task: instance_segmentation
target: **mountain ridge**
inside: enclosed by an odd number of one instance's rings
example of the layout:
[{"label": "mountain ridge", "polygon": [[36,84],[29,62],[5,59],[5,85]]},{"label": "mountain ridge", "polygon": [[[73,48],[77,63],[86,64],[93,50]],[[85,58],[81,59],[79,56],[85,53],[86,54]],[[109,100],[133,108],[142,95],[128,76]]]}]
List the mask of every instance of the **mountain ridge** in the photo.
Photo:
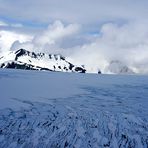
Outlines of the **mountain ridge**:
[{"label": "mountain ridge", "polygon": [[[7,53],[4,53],[0,58],[0,68],[11,68],[16,69],[35,70],[43,70],[50,71],[67,72],[86,73],[91,73],[91,71],[85,68],[85,63],[83,63],[83,66],[77,65],[68,61],[65,57],[60,54],[48,54],[41,52],[37,53],[26,50],[27,49],[20,49],[15,51],[11,51]],[[125,64],[119,60],[111,60],[105,68],[105,70],[101,69],[98,70],[94,73],[98,74],[102,74],[102,72],[105,74],[135,74],[132,70],[131,68],[130,68]]]},{"label": "mountain ridge", "polygon": [[12,51],[7,54],[7,55],[0,57],[0,67],[3,68],[12,68],[19,69],[36,70],[42,70],[55,71],[68,72],[72,72],[85,73],[86,71],[86,69],[82,66],[77,66],[67,61],[65,57],[59,54],[51,54],[39,53],[31,52],[25,49],[20,49],[16,51]]}]

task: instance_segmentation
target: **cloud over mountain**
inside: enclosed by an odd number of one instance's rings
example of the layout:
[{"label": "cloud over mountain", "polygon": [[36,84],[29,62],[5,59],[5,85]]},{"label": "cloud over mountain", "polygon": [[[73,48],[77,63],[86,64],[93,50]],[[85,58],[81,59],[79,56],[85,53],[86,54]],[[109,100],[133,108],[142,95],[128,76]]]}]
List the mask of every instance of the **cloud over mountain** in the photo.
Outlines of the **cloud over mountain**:
[{"label": "cloud over mountain", "polygon": [[[20,48],[24,48],[31,51],[40,51],[48,53],[60,53],[69,58],[72,62],[85,65],[89,71],[95,71],[101,68],[105,72],[105,67],[115,60],[119,61],[137,73],[148,73],[147,63],[148,65],[148,28],[147,30],[148,22],[147,15],[148,11],[147,7],[148,1],[128,0],[123,1],[113,0],[95,0],[90,2],[89,0],[74,1],[70,0],[53,1],[49,0],[41,1],[30,0],[22,1],[14,0],[16,1],[9,1],[1,0],[0,11],[0,52],[11,50],[16,50]],[[25,6],[28,11],[21,11]]]},{"label": "cloud over mountain", "polygon": [[[86,44],[80,47],[77,47],[73,49],[73,53],[71,54],[71,58],[77,61],[83,62],[88,65],[89,68],[92,67],[96,69],[100,67],[100,68],[105,70],[105,67],[113,60],[117,60],[121,61],[125,64],[132,68],[135,72],[142,73],[148,73],[148,69],[146,65],[148,64],[148,36],[147,23],[140,23],[134,22],[136,23],[130,23],[122,25],[113,24],[113,23],[104,24],[101,29],[100,32],[96,38],[90,44]],[[89,70],[92,71],[92,69]]]},{"label": "cloud over mountain", "polygon": [[[45,29],[33,35],[29,35],[10,31],[0,31],[0,43],[1,51],[16,50],[20,48],[24,48],[31,51],[41,51],[47,53],[60,53],[67,57],[71,61],[77,64],[83,64],[86,66],[87,70],[91,72],[95,72],[100,69],[105,73],[105,67],[109,65],[111,61],[117,60],[121,62],[129,67],[134,71],[138,73],[148,73],[148,69],[146,65],[148,64],[148,32],[147,27],[148,23],[146,22],[138,23],[140,22],[132,22],[126,23],[121,25],[113,23],[106,23],[102,25],[100,30],[94,35],[83,35],[81,32],[81,26],[77,24],[71,24],[65,25],[60,21],[56,21],[52,24],[51,24]],[[74,40],[77,41],[78,39],[82,41],[81,44],[77,42],[72,46]],[[68,48],[63,48],[65,44],[69,44]]]}]

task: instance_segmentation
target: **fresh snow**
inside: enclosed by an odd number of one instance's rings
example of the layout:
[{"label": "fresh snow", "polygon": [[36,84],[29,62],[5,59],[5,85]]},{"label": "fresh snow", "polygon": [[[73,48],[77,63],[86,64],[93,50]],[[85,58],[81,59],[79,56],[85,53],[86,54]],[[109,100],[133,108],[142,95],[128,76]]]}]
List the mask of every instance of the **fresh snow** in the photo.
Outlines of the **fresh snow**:
[{"label": "fresh snow", "polygon": [[59,54],[53,54],[37,53],[28,51],[24,49],[20,49],[16,51],[12,51],[4,53],[1,55],[0,56],[0,68],[5,68],[22,69],[39,70],[57,71],[66,72],[76,72],[85,73],[86,70],[85,70],[83,66],[77,66],[67,61],[64,57]]},{"label": "fresh snow", "polygon": [[[95,73],[102,74],[100,73],[113,74],[136,74],[133,70],[119,60],[112,60],[109,64],[104,67],[106,69],[96,69],[93,67],[86,68],[85,65],[87,63],[80,63],[83,64],[78,66],[74,64],[76,61],[73,63],[68,62],[66,58],[59,54],[55,54],[39,53],[31,52],[25,49],[18,49],[20,50],[5,52],[1,55],[0,56],[0,68],[6,68],[21,69],[40,70],[58,71],[65,72],[70,72],[89,73]],[[92,70],[87,70],[90,69]]]},{"label": "fresh snow", "polygon": [[148,76],[122,75],[108,75],[86,74],[65,73],[53,72],[42,72],[34,71],[16,70],[0,69],[0,147],[15,148],[34,148],[47,147],[51,148],[64,147],[86,148],[87,147],[100,148],[104,147],[117,148],[117,147],[124,148],[148,148]]}]

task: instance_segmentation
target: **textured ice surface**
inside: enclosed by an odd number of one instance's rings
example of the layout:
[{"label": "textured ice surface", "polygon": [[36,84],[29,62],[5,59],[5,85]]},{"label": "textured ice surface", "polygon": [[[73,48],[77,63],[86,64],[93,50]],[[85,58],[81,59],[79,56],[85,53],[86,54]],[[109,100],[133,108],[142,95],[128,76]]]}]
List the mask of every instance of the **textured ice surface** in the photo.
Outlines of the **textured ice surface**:
[{"label": "textured ice surface", "polygon": [[115,148],[119,147],[124,148],[124,147],[133,148],[148,148],[148,76],[120,76],[104,75],[82,74],[52,73],[16,70],[0,70],[0,147],[9,148],[17,147],[36,148],[47,147],[51,148],[60,147],[74,147],[79,148],[92,147],[96,148],[105,147]]}]

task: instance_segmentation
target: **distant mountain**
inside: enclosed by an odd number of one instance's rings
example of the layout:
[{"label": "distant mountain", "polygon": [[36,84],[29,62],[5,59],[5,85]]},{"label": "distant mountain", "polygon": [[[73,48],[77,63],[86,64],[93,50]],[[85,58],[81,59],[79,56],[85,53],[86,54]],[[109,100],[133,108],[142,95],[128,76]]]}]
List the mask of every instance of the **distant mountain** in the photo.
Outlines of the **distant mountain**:
[{"label": "distant mountain", "polygon": [[116,60],[112,60],[114,61],[111,61],[109,65],[106,67],[106,71],[110,73],[117,74],[134,74],[134,72],[127,66],[120,61]]},{"label": "distant mountain", "polygon": [[[59,54],[51,54],[39,53],[31,52],[27,50],[23,49],[20,49],[16,51],[11,51],[7,52],[0,56],[0,68],[10,68],[17,69],[36,70],[57,71],[62,72],[72,72],[81,73],[85,73],[88,71],[83,67],[85,66],[78,66],[71,62],[67,61],[65,57]],[[112,60],[109,64],[105,69],[104,73],[119,74],[134,74],[134,72],[129,67],[118,60]],[[101,74],[103,70],[101,69],[97,71],[96,72],[96,73]],[[86,64],[84,63],[83,63],[84,65]]]},{"label": "distant mountain", "polygon": [[68,72],[72,72],[85,73],[86,71],[84,67],[82,66],[77,66],[67,61],[66,58],[59,54],[53,54],[37,53],[28,51],[24,49],[20,49],[16,51],[13,51],[6,53],[0,57],[0,68],[10,68],[19,69],[36,70],[42,70],[55,71]]}]

